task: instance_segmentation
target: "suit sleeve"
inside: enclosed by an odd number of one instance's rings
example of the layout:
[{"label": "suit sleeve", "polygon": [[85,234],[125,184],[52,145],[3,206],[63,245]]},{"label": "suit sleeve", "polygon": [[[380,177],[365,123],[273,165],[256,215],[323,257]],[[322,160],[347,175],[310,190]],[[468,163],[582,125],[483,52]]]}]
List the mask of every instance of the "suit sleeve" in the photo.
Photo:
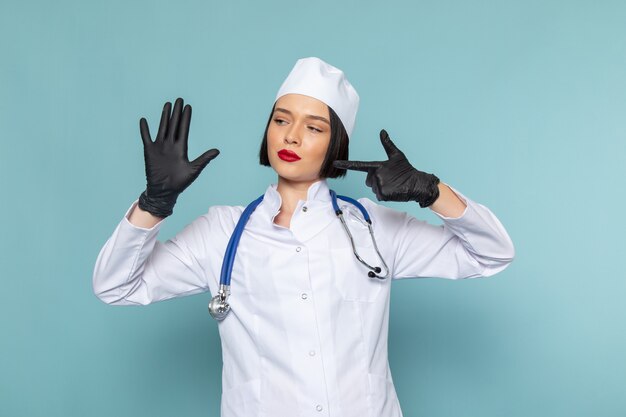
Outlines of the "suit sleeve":
[{"label": "suit sleeve", "polygon": [[502,224],[488,208],[468,198],[454,188],[450,187],[468,206],[460,217],[454,218],[446,217],[432,211],[443,220],[443,225],[433,225],[400,211],[370,202],[375,208],[379,224],[375,230],[393,250],[390,255],[393,259],[392,274],[393,279],[432,277],[452,279],[460,279],[491,276],[505,269],[513,261],[515,250],[512,241]]},{"label": "suit sleeve", "polygon": [[154,302],[209,291],[208,275],[206,258],[207,250],[206,236],[210,236],[209,226],[212,209],[205,215],[198,218],[186,227],[174,237],[164,242],[157,241],[157,236],[163,220],[149,229],[135,226],[129,222],[128,217],[137,203],[135,200],[102,248],[97,258],[93,273],[93,289],[96,296],[105,303],[115,305],[145,305]]}]

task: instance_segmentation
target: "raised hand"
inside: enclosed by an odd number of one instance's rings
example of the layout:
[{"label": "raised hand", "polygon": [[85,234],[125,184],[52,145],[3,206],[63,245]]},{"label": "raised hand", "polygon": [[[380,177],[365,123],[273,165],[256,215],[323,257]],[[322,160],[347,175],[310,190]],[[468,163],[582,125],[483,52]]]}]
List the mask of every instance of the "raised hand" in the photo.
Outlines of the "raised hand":
[{"label": "raised hand", "polygon": [[417,170],[410,164],[403,152],[399,150],[391,140],[387,132],[383,128],[380,132],[380,139],[388,157],[387,161],[369,161],[371,162],[338,160],[333,163],[336,168],[362,171],[367,172],[366,185],[372,189],[379,201],[417,201],[421,207],[427,207],[437,200],[439,193],[438,185],[439,179],[434,175]]},{"label": "raised hand", "polygon": [[173,111],[170,117],[171,103],[167,102],[164,106],[156,139],[152,142],[146,118],[140,118],[140,131],[143,143],[147,185],[146,189],[140,196],[138,205],[141,209],[149,212],[158,217],[166,217],[172,214],[174,206],[178,197],[199,175],[209,162],[219,154],[219,150],[212,148],[191,162],[188,159],[188,136],[192,110],[190,105],[186,105],[183,111],[183,98],[178,98],[175,102]]}]

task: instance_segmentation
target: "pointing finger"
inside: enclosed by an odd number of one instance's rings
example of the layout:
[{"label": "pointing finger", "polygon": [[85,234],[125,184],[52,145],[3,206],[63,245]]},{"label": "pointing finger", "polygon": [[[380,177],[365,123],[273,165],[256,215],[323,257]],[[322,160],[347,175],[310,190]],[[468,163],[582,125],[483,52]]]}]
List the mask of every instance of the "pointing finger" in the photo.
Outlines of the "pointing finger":
[{"label": "pointing finger", "polygon": [[400,153],[402,153],[391,140],[386,130],[382,129],[380,132],[380,139],[388,157],[390,157],[395,154]]},{"label": "pointing finger", "polygon": [[357,170],[359,171],[368,172],[369,170],[376,169],[382,166],[382,162],[374,161],[353,161],[341,160],[337,160],[332,163],[335,168],[344,169]]}]

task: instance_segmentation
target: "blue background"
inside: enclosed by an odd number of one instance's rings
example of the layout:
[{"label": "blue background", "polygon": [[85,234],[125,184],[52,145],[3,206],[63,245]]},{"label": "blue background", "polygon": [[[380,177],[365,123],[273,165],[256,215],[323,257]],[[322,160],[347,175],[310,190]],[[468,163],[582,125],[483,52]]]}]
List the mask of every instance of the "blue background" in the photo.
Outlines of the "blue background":
[{"label": "blue background", "polygon": [[[385,157],[377,133],[384,127],[417,168],[432,173],[495,212],[514,240],[517,258],[509,268],[492,278],[463,281],[432,279],[396,281],[393,286],[389,354],[399,399],[406,416],[551,416],[626,416],[626,362],[624,242],[626,127],[626,3],[617,1],[387,1],[246,2],[240,1],[120,1],[93,2],[63,0],[0,2],[0,218],[2,222],[0,312],[0,416],[219,416],[221,353],[217,326],[207,314],[208,293],[141,307],[110,307],[92,294],[91,277],[99,250],[146,183],[138,119],[145,116],[155,133],[163,103],[181,96],[194,107],[189,146],[190,159],[215,146],[222,152],[180,198],[174,216],[167,219],[158,238],[166,240],[214,204],[244,205],[276,180],[273,170],[258,165],[258,146],[277,88],[298,58],[315,55],[344,70],[362,98],[351,148],[351,159],[376,160]],[[365,185],[363,172],[329,184],[343,194],[376,198]],[[437,217],[414,204],[385,203],[437,224]]]}]

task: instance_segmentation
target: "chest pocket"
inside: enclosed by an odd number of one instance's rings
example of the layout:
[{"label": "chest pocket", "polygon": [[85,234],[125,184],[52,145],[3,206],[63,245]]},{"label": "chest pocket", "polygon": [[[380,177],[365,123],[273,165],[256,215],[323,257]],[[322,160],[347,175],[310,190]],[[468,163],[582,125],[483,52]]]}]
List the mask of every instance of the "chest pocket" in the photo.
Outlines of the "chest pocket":
[{"label": "chest pocket", "polygon": [[[333,281],[336,288],[340,295],[347,301],[375,302],[388,278],[384,280],[368,277],[369,269],[358,261],[354,253],[349,238],[338,220],[337,232],[339,236],[330,245],[330,262],[334,274]],[[378,266],[384,269],[374,247],[367,225],[361,218],[359,210],[342,207],[347,225],[352,235],[358,255],[367,263],[374,267]]]}]

